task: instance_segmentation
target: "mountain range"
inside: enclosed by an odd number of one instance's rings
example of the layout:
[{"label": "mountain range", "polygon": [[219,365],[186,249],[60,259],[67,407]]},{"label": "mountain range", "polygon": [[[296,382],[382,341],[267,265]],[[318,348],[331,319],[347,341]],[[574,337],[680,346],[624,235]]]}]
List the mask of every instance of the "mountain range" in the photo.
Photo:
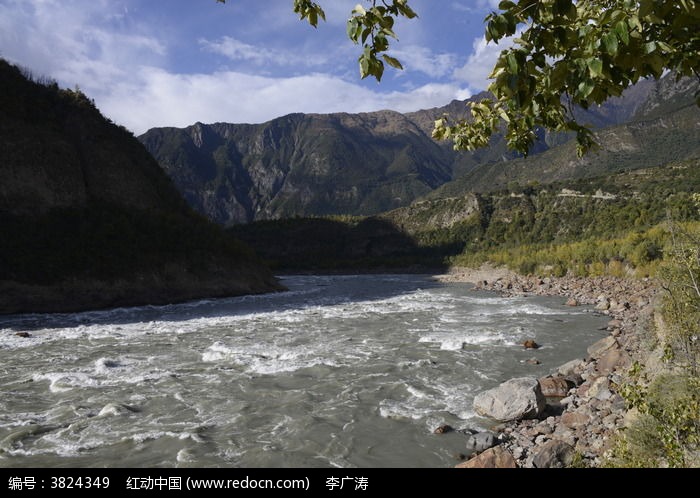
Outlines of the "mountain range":
[{"label": "mountain range", "polygon": [[[577,111],[580,120],[596,126],[600,150],[579,160],[567,135],[543,133],[527,159],[513,155],[498,136],[489,148],[470,153],[455,152],[450,144],[431,139],[433,121],[447,113],[454,119],[468,116],[465,102],[453,101],[449,106],[404,114],[390,111],[356,114],[292,114],[261,124],[195,124],[186,128],[155,128],[138,138],[103,117],[90,99],[78,90],[60,89],[56,83],[0,60],[0,138],[0,313],[31,311],[67,311],[273,291],[282,288],[251,248],[277,269],[401,268],[444,264],[449,257],[507,246],[576,240],[578,234],[616,233],[631,226],[650,227],[669,209],[683,219],[694,220],[687,197],[700,188],[698,175],[700,112],[694,102],[699,83],[667,76],[659,81],[644,81],[603,106]],[[645,255],[647,241],[634,239],[630,249]]]},{"label": "mountain range", "polygon": [[[543,133],[527,159],[519,158],[507,149],[502,137],[495,137],[491,147],[473,152],[454,152],[451,143],[437,142],[430,137],[434,121],[445,114],[454,119],[467,118],[466,101],[454,101],[444,107],[403,114],[391,111],[354,114],[292,114],[262,124],[198,123],[185,128],[155,128],[138,137],[159,163],[191,206],[210,219],[225,226],[262,220],[309,216],[344,215],[372,215],[408,205],[423,197],[502,188],[510,182],[549,181],[587,176],[656,164],[650,157],[663,161],[665,150],[672,151],[673,158],[682,159],[697,150],[697,140],[687,140],[697,129],[698,113],[688,97],[698,85],[690,79],[676,82],[672,75],[660,81],[644,81],[601,106],[576,111],[579,120],[601,130],[601,153],[578,161],[572,153],[568,135]],[[684,129],[685,135],[676,134],[675,128]],[[471,100],[478,100],[486,95],[481,93]]]}]

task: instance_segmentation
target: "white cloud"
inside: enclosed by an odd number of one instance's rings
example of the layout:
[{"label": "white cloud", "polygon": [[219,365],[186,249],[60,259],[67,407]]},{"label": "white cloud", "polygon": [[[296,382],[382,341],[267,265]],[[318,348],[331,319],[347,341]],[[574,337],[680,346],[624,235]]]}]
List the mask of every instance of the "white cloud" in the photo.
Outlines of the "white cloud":
[{"label": "white cloud", "polygon": [[451,3],[452,8],[459,11],[466,12],[471,12],[487,10],[496,11],[501,0],[471,0],[467,2],[455,1]]},{"label": "white cloud", "polygon": [[435,53],[428,48],[413,45],[394,50],[392,54],[400,60],[406,71],[418,71],[433,77],[439,78],[449,74],[455,66],[458,58],[456,54],[446,53]]},{"label": "white cloud", "polygon": [[8,0],[0,6],[0,39],[1,55],[18,64],[29,67],[37,74],[44,74],[56,78],[64,85],[71,86],[78,84],[85,90],[97,89],[110,84],[117,78],[128,77],[134,64],[152,64],[163,59],[167,51],[165,45],[157,39],[147,35],[147,27],[131,26],[123,33],[112,24],[121,17],[119,8],[111,2],[100,0],[89,2],[70,0],[59,1],[55,0]]},{"label": "white cloud", "polygon": [[275,50],[263,47],[245,43],[228,36],[225,36],[217,41],[211,41],[204,39],[199,39],[199,44],[204,50],[222,55],[232,61],[243,61],[252,63],[258,66],[292,66],[296,68],[301,66],[312,67],[317,67],[327,63],[328,57],[324,54],[315,53],[310,57],[308,54],[279,49]]},{"label": "white cloud", "polygon": [[[259,8],[278,25],[253,26],[247,19],[236,28],[285,33],[284,37],[269,36],[275,41],[258,46],[256,33],[241,33],[236,38],[206,29],[195,33],[188,23],[177,24],[179,17],[154,29],[153,21],[161,16],[156,6],[148,13],[140,2],[105,0],[0,0],[0,56],[30,68],[34,74],[55,77],[61,85],[71,87],[79,85],[107,116],[139,134],[154,126],[187,126],[197,121],[262,122],[293,112],[357,112],[392,109],[405,112],[444,105],[453,99],[468,98],[467,79],[449,81],[459,56],[428,49],[423,41],[430,38],[420,22],[405,22],[400,31],[404,45],[392,45],[408,70],[392,83],[403,82],[406,89],[391,91],[391,78],[376,86],[359,80],[355,61],[359,48],[348,42],[342,29],[331,37],[337,27],[318,33],[300,23],[290,11],[288,1]],[[343,23],[357,0],[328,2],[328,15],[338,24]],[[209,74],[210,55],[201,50],[196,60],[197,47],[223,55],[236,62]],[[221,10],[234,18],[249,6],[231,2],[231,9]],[[191,48],[193,43],[195,60],[183,59],[182,47]],[[418,83],[410,79],[412,72],[429,75]],[[278,28],[281,23],[290,23],[289,31]],[[427,3],[419,2],[415,5],[428,9]],[[312,35],[301,40],[299,32]],[[309,68],[315,69],[313,74],[304,73]]]},{"label": "white cloud", "polygon": [[497,44],[492,42],[488,43],[485,38],[478,38],[473,41],[473,52],[469,57],[465,65],[455,70],[453,76],[456,81],[467,83],[472,88],[478,90],[483,90],[487,88],[490,83],[488,77],[491,73],[501,51],[506,49],[512,46],[516,36],[505,38]]},{"label": "white cloud", "polygon": [[285,78],[271,78],[234,72],[188,75],[172,74],[158,68],[144,67],[132,81],[126,82],[96,99],[98,106],[114,120],[139,134],[152,127],[165,126],[185,127],[197,121],[206,122],[260,123],[290,113],[366,112],[384,109],[406,112],[443,105],[456,98],[462,99],[469,96],[468,90],[457,85],[447,84],[430,84],[405,92],[398,91],[381,93],[324,73]]}]

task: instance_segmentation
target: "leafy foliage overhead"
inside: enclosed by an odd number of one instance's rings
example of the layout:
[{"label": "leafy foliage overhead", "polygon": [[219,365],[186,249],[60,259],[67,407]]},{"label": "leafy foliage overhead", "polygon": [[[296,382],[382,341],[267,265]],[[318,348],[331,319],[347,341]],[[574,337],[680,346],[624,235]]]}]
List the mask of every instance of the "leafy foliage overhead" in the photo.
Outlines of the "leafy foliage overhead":
[{"label": "leafy foliage overhead", "polygon": [[[504,0],[499,5],[499,10],[486,17],[486,40],[497,43],[515,35],[515,45],[503,50],[490,76],[493,81],[488,89],[494,98],[471,103],[471,119],[452,122],[447,116],[435,122],[434,138],[453,140],[456,149],[472,150],[487,146],[494,133],[503,132],[511,149],[527,154],[535,141],[537,128],[576,133],[579,156],[595,145],[595,138],[590,128],[576,120],[573,113],[574,106],[586,108],[621,94],[626,88],[643,78],[658,78],[670,69],[679,75],[700,77],[700,8],[696,0]],[[405,0],[367,0],[368,8],[358,4],[352,12],[347,24],[347,33],[351,40],[364,48],[359,60],[361,76],[381,80],[386,64],[401,70],[401,62],[387,54],[390,39],[398,39],[393,29],[396,18],[404,17],[411,19],[418,16]],[[314,26],[326,16],[320,5],[309,0],[294,0],[294,11]]]},{"label": "leafy foliage overhead", "polygon": [[535,140],[537,127],[576,133],[579,156],[596,144],[592,131],[574,119],[573,106],[589,107],[621,94],[627,87],[643,78],[660,78],[666,70],[673,70],[680,76],[696,76],[700,61],[700,6],[693,0],[521,0],[500,2],[500,13],[493,13],[487,17],[486,39],[497,43],[507,37],[516,35],[515,45],[502,52],[490,76],[493,82],[488,88],[495,98],[471,104],[473,122],[450,125],[447,120],[437,121],[435,133],[436,138],[452,138],[459,149],[471,149],[486,146],[492,134],[500,129],[502,120],[505,124],[508,143],[511,148],[526,154]]}]

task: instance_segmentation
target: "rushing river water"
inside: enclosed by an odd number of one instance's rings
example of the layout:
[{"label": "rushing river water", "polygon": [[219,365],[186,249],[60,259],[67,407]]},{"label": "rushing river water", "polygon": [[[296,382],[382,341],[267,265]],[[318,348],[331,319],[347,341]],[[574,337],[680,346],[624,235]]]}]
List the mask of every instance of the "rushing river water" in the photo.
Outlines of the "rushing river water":
[{"label": "rushing river water", "polygon": [[[283,278],[289,292],[156,307],[145,307],[62,315],[20,315],[0,317],[0,467],[450,467],[464,450],[464,433],[432,434],[444,422],[458,429],[485,427],[486,422],[471,411],[474,394],[515,376],[543,376],[568,360],[584,356],[586,347],[602,336],[603,319],[585,308],[564,307],[562,298],[506,298],[472,290],[471,284],[441,284],[424,275],[370,275],[362,276],[304,276]],[[525,350],[520,343],[531,337],[544,346],[536,351]],[[534,356],[542,362],[538,366],[525,362]]]}]

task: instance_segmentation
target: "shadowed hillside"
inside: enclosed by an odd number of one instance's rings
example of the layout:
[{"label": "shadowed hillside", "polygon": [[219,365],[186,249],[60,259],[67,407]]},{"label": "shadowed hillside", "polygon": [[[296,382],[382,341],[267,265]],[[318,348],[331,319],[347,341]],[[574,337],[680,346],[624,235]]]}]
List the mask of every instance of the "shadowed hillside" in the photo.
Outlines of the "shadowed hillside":
[{"label": "shadowed hillside", "polygon": [[0,60],[0,79],[4,84],[0,96],[0,279],[0,312],[77,310],[131,304],[164,303],[202,297],[269,291],[278,288],[276,281],[247,248],[192,211],[147,151],[129,132],[105,119],[81,91],[62,90],[52,81],[32,81],[16,67]]}]

